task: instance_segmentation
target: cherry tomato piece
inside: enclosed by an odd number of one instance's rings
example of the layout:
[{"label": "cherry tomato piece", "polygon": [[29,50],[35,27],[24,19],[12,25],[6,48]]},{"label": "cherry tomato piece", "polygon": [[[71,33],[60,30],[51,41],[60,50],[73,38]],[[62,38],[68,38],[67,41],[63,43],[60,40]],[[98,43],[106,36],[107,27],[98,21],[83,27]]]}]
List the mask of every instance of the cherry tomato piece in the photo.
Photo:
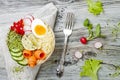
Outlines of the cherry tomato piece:
[{"label": "cherry tomato piece", "polygon": [[22,30],[18,32],[20,33],[18,34],[24,35],[25,32]]},{"label": "cherry tomato piece", "polygon": [[21,20],[17,22],[19,26],[19,27],[23,27],[24,26],[23,23],[23,19],[21,19]]},{"label": "cherry tomato piece", "polygon": [[10,30],[14,30],[13,31],[16,29],[14,28],[16,27],[12,26],[11,25]]}]

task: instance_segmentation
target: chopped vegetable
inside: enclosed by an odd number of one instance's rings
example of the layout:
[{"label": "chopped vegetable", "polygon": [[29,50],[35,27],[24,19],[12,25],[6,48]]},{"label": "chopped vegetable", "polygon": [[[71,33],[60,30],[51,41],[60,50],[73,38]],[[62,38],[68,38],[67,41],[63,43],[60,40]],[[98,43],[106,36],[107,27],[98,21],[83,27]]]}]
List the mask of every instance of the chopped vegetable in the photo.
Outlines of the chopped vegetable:
[{"label": "chopped vegetable", "polygon": [[16,32],[17,34],[24,35],[24,31],[23,26],[24,26],[23,19],[19,20],[18,22],[14,22],[13,25],[14,26],[11,26],[10,30],[11,28],[11,30]]},{"label": "chopped vegetable", "polygon": [[94,47],[98,49],[102,47],[103,46],[101,42],[96,42],[94,45]]},{"label": "chopped vegetable", "polygon": [[14,31],[9,30],[11,31],[8,33],[7,43],[9,50],[15,52],[19,52],[23,50],[23,48],[21,40],[22,36],[18,34]]},{"label": "chopped vegetable", "polygon": [[98,80],[98,78],[97,73],[101,66],[100,63],[103,61],[94,59],[88,59],[87,61],[86,59],[84,66],[82,68],[82,72],[80,72],[80,75],[81,77],[86,76],[91,77],[92,80]]},{"label": "chopped vegetable", "polygon": [[88,8],[89,12],[94,14],[95,15],[99,15],[102,11],[103,13],[103,6],[101,0],[95,0],[97,1],[93,0],[87,0]]},{"label": "chopped vegetable", "polygon": [[32,56],[32,51],[28,50],[23,50],[23,56],[26,58],[28,58]]},{"label": "chopped vegetable", "polygon": [[34,67],[36,65],[37,61],[35,57],[36,56],[32,56],[28,58],[28,64],[30,67]]},{"label": "chopped vegetable", "polygon": [[81,37],[80,40],[81,43],[83,44],[87,44],[87,39],[85,37]]},{"label": "chopped vegetable", "polygon": [[42,50],[36,50],[34,53],[34,57],[35,55],[36,59],[43,60],[46,58],[46,53]]},{"label": "chopped vegetable", "polygon": [[77,51],[76,51],[74,55],[75,55],[75,57],[79,59],[83,57],[81,56],[83,56],[81,52]]}]

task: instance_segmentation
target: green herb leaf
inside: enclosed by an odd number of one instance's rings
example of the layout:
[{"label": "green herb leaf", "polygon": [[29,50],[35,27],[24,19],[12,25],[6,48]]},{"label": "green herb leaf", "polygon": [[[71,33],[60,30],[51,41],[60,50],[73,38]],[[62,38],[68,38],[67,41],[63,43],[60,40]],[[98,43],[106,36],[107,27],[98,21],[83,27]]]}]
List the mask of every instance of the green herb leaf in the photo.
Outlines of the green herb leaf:
[{"label": "green herb leaf", "polygon": [[84,20],[84,26],[87,27],[88,27],[90,23],[88,19],[88,18]]},{"label": "green herb leaf", "polygon": [[95,37],[100,37],[101,35],[101,25],[99,24],[97,24],[95,33]]},{"label": "green herb leaf", "polygon": [[93,29],[93,24],[91,24],[88,18],[84,20],[84,26],[88,29],[89,37],[88,35],[87,40],[91,40],[95,38],[105,38],[105,36],[103,35],[101,35],[101,25],[99,24],[98,23],[94,32]]},{"label": "green herb leaf", "polygon": [[89,59],[85,61],[85,64],[82,68],[82,72],[80,72],[80,75],[81,77],[86,76],[91,77],[92,80],[98,80],[98,78],[97,73],[101,66],[101,65],[99,64],[103,62],[100,60],[93,59]]},{"label": "green herb leaf", "polygon": [[94,14],[95,15],[99,15],[102,11],[103,13],[103,9],[102,2],[99,0],[95,1],[93,0],[87,0],[88,8],[89,12]]}]

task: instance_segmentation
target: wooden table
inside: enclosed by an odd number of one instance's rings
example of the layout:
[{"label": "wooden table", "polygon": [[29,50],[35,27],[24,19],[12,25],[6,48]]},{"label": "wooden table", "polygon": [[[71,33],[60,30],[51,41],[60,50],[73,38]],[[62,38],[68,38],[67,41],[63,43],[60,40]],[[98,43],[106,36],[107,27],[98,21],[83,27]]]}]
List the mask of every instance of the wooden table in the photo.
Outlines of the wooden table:
[{"label": "wooden table", "polygon": [[[55,50],[53,54],[49,60],[41,66],[41,68],[37,77],[37,80],[91,80],[87,77],[81,78],[79,74],[84,63],[84,60],[80,60],[76,63],[74,64],[70,64],[66,66],[65,65],[65,70],[64,74],[62,78],[58,78],[56,75],[56,72],[57,62],[60,58],[61,52],[62,54],[64,37],[62,30],[64,26],[65,14],[69,11],[73,11],[75,15],[75,23],[72,35],[70,36],[68,44],[68,48],[66,57],[66,61],[73,61],[73,59],[72,57],[74,53],[76,50],[91,51],[92,51],[98,54],[97,55],[95,58],[102,60],[107,63],[118,65],[120,65],[120,38],[119,34],[118,37],[115,42],[114,40],[113,42],[113,37],[111,31],[111,25],[115,24],[117,24],[120,20],[120,0],[102,0],[104,9],[104,13],[98,16],[95,16],[88,12],[87,7],[85,0],[66,0],[62,1],[58,0],[0,0],[0,15],[6,14],[7,13],[24,12],[24,8],[28,8],[28,10],[33,10],[33,6],[34,7],[38,8],[50,2],[53,2],[56,6],[58,9],[58,13],[54,30],[56,38],[56,45]],[[91,41],[86,45],[84,45],[79,42],[79,38],[83,36],[87,36],[88,34],[87,30],[84,28],[83,23],[83,21],[87,18],[89,18],[91,22],[95,25],[97,25],[97,23],[100,23],[102,27],[102,33],[106,35],[108,37],[105,39],[95,39]],[[114,73],[115,70],[109,66],[105,65],[102,65],[102,67],[99,71],[98,73],[99,77],[100,80],[120,80],[120,76],[117,77],[113,77],[109,76],[109,74]],[[7,74],[5,68],[4,57],[1,55],[5,53],[0,53],[0,80],[7,80]],[[93,46],[96,41],[100,41],[103,42],[103,50],[98,50],[93,47],[95,46]],[[0,22],[0,24],[4,24],[6,23],[2,23]],[[108,27],[107,24],[108,23],[110,24]],[[0,21],[4,19],[1,19],[0,17]]]}]

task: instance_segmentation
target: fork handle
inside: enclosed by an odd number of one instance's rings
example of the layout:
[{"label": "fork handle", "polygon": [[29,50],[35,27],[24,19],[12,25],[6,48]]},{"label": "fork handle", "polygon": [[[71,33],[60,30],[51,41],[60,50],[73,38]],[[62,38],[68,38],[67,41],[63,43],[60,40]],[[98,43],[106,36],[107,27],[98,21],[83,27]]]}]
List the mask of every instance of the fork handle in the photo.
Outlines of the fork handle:
[{"label": "fork handle", "polygon": [[64,44],[63,51],[60,61],[60,62],[57,69],[57,73],[58,75],[62,75],[62,74],[64,71],[64,64],[65,56],[67,49],[66,51],[67,45],[68,36],[66,34],[65,36]]},{"label": "fork handle", "polygon": [[68,36],[65,36],[64,44],[63,51],[60,61],[60,64],[64,64],[65,57],[67,49],[66,50],[67,46]]}]

